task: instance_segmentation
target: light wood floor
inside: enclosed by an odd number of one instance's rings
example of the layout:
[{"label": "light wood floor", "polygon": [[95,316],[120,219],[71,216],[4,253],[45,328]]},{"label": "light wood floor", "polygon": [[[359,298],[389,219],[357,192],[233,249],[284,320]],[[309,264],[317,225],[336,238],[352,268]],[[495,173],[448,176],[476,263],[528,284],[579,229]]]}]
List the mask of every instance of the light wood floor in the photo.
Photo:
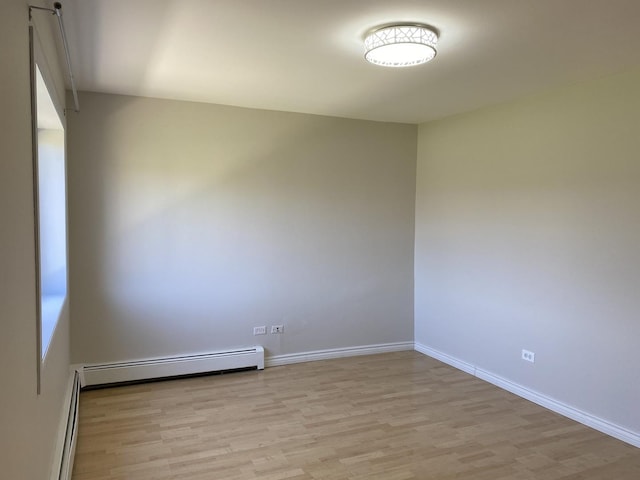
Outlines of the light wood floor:
[{"label": "light wood floor", "polygon": [[640,449],[624,444],[414,351],[272,367],[265,370],[169,381],[83,392],[81,396],[80,423],[73,480],[260,479],[268,480],[349,479],[359,480],[452,479],[497,480],[501,479],[640,480]]}]

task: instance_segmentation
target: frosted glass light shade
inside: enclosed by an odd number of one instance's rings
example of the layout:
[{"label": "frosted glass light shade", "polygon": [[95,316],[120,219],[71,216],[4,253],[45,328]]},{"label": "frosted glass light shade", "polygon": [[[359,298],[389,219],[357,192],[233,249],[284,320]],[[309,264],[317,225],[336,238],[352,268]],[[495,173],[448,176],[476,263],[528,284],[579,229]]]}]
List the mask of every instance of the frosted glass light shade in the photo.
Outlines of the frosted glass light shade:
[{"label": "frosted glass light shade", "polygon": [[395,25],[381,28],[367,35],[365,39],[365,58],[370,62],[377,65],[392,67],[406,67],[426,63],[435,57],[438,38],[436,33],[426,26],[420,25]]}]

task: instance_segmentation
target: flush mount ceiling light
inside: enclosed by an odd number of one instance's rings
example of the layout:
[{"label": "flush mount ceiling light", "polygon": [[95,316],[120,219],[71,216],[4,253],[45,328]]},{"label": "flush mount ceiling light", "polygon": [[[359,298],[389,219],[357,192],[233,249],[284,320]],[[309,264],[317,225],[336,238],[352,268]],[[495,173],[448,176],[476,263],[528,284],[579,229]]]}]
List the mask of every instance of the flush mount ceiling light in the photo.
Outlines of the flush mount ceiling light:
[{"label": "flush mount ceiling light", "polygon": [[365,39],[365,57],[367,61],[377,65],[391,67],[406,67],[426,63],[435,57],[438,37],[435,31],[426,25],[414,24],[403,24],[382,27],[368,34]]}]

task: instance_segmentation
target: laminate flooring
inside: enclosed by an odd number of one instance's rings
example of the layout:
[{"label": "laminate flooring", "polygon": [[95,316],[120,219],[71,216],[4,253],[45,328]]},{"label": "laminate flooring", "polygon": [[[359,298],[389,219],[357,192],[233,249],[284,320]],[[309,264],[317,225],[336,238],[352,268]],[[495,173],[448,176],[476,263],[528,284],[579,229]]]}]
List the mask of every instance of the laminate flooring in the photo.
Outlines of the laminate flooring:
[{"label": "laminate flooring", "polygon": [[454,479],[495,480],[507,479],[640,480],[640,450],[561,416],[417,352],[408,351],[272,367],[263,370],[181,379],[81,392],[79,432],[72,480],[227,480],[363,480]]}]

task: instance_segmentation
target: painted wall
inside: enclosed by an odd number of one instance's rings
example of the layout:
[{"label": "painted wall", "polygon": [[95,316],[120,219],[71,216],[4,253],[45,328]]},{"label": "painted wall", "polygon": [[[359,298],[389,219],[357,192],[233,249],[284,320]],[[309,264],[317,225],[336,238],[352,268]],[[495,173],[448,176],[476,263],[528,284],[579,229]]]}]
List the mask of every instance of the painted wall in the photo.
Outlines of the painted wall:
[{"label": "painted wall", "polygon": [[[81,93],[82,113],[69,119],[70,266],[73,362],[102,362],[201,352],[257,344],[263,344],[270,355],[413,340],[413,251],[417,125],[390,124],[164,100],[100,94]],[[253,336],[253,326],[285,324],[285,335]]]},{"label": "painted wall", "polygon": [[[48,479],[52,464],[69,372],[69,317],[65,308],[55,333],[43,367],[41,396],[36,394],[36,364],[37,360],[33,198],[28,27],[28,4],[21,0],[8,0],[2,3],[0,57],[1,98],[0,133],[0,281],[0,462],[1,477],[9,479]],[[64,98],[63,78],[55,57],[53,32],[49,27],[50,16],[35,18],[59,97]]]},{"label": "painted wall", "polygon": [[[421,125],[419,129],[417,183],[415,275],[415,329],[416,341],[636,432],[640,432],[640,385],[638,379],[640,324],[640,90],[640,71],[570,87],[523,100]],[[536,353],[535,365],[519,360],[523,347]]]}]

